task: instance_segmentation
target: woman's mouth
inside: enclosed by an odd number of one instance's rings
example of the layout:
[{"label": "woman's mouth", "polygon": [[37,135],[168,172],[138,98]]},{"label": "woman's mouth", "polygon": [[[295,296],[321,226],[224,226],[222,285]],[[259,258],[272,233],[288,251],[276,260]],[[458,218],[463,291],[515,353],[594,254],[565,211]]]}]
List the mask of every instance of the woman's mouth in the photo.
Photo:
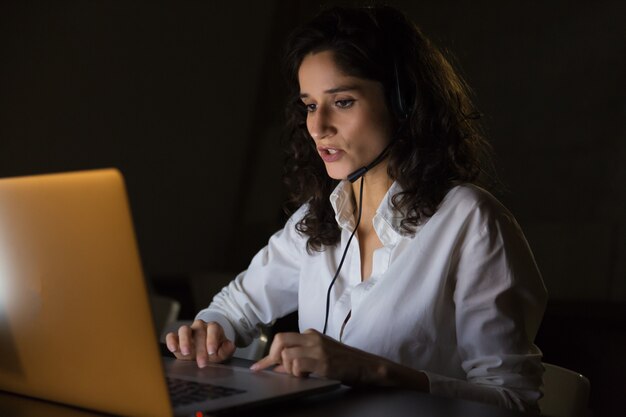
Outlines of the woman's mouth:
[{"label": "woman's mouth", "polygon": [[345,152],[339,149],[326,147],[318,147],[318,152],[325,163],[334,162],[338,160],[342,157]]}]

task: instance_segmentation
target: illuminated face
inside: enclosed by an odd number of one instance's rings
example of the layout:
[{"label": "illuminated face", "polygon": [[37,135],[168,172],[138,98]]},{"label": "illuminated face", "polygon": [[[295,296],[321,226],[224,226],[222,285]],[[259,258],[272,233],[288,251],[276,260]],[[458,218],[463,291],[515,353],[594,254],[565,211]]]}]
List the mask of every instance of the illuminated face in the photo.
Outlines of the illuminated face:
[{"label": "illuminated face", "polygon": [[[347,75],[336,65],[331,51],[325,51],[307,55],[303,60],[298,73],[301,99],[307,109],[307,129],[314,141],[319,154],[325,164],[328,175],[335,179],[344,179],[352,172],[372,162],[384,149],[391,139],[391,116],[386,105],[384,91],[381,83],[374,81]],[[375,167],[367,176],[386,175],[386,164],[382,163]]]}]

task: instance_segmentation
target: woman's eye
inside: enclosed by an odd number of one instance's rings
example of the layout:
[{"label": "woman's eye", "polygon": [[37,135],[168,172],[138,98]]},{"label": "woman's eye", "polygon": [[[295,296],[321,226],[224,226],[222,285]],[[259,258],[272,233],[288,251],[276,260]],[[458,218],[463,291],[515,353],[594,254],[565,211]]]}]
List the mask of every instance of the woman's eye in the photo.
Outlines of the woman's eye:
[{"label": "woman's eye", "polygon": [[316,109],[316,105],[314,104],[305,104],[305,109],[306,107],[307,112],[314,112]]},{"label": "woman's eye", "polygon": [[347,99],[343,100],[339,100],[335,101],[335,105],[340,108],[348,108],[352,106],[354,102],[354,100],[352,99]]}]

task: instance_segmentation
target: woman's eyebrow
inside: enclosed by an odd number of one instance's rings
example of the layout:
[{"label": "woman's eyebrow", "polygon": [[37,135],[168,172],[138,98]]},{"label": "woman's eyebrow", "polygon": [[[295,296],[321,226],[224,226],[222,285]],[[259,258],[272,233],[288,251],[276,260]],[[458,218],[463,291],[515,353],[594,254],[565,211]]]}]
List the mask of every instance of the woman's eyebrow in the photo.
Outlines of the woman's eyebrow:
[{"label": "woman's eyebrow", "polygon": [[[342,92],[360,90],[359,86],[353,85],[348,85],[346,86],[342,86],[334,87],[330,89],[324,91],[324,94],[334,94]],[[309,94],[305,93],[301,93],[299,96],[300,99],[307,98],[309,97]]]}]

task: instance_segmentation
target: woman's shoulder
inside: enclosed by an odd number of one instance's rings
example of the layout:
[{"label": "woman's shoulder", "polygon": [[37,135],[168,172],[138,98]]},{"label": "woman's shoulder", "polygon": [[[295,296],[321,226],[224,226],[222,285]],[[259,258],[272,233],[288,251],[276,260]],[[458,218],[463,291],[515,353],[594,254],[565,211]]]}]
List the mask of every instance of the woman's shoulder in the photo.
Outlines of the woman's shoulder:
[{"label": "woman's shoulder", "polygon": [[298,223],[305,217],[309,210],[309,203],[304,203],[294,211],[290,214],[285,224],[285,228],[295,228]]},{"label": "woman's shoulder", "polygon": [[299,207],[294,211],[290,214],[283,227],[278,233],[280,235],[290,240],[295,244],[297,241],[298,246],[299,246],[306,242],[307,238],[300,230],[298,225],[305,217],[309,210],[309,206],[307,202]]},{"label": "woman's shoulder", "polygon": [[[480,241],[492,250],[497,247],[504,245],[510,248],[517,248],[514,253],[525,253],[528,249],[521,227],[509,210],[488,191],[478,186],[471,184],[460,184],[450,189],[444,198],[438,210],[430,220],[430,234],[438,237],[443,236],[453,236],[460,248],[481,248],[475,243]],[[473,242],[469,246],[468,242]]]},{"label": "woman's shoulder", "polygon": [[295,251],[302,254],[306,248],[306,237],[298,229],[298,224],[305,216],[308,210],[308,206],[305,204],[294,211],[289,217],[282,228],[274,233],[269,239],[268,244],[266,248],[274,248],[284,252]]},{"label": "woman's shoulder", "polygon": [[495,197],[488,191],[477,185],[469,183],[463,183],[457,185],[450,189],[442,201],[437,211],[441,214],[450,214],[458,216],[468,215],[472,215],[491,218],[504,216],[509,218],[513,217],[507,208]]}]

